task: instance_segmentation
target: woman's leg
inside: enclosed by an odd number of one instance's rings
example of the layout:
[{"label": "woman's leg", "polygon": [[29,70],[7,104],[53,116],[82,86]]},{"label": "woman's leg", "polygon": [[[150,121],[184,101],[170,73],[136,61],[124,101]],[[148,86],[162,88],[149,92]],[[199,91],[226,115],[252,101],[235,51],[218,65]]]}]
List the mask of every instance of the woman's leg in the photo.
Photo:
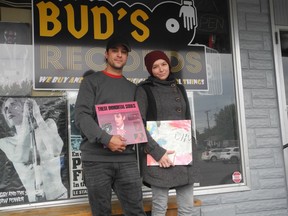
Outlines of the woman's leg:
[{"label": "woman's leg", "polygon": [[187,185],[174,188],[176,189],[176,193],[178,209],[178,216],[192,216],[194,204],[193,191],[193,185],[191,184],[192,185]]},{"label": "woman's leg", "polygon": [[152,192],[152,216],[165,216],[166,214],[167,207],[168,197],[169,188],[163,188],[159,187],[151,186]]}]

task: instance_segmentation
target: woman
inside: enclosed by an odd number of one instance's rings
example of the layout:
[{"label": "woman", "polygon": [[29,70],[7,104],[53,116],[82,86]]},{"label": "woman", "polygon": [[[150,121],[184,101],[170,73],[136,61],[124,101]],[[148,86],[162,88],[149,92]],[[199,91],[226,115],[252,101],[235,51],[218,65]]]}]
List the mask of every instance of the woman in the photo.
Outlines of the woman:
[{"label": "woman", "polygon": [[29,202],[48,200],[52,200],[62,198],[67,198],[67,190],[62,183],[60,168],[60,156],[63,146],[63,142],[58,133],[57,125],[53,119],[44,120],[41,115],[39,107],[34,99],[16,98],[9,98],[3,102],[2,109],[2,113],[9,127],[14,129],[15,133],[14,135],[0,139],[0,149],[5,153],[7,157],[13,164],[24,187],[25,187]]},{"label": "woman", "polygon": [[[174,152],[168,149],[166,150],[156,143],[148,133],[148,144],[142,145],[144,156],[141,162],[142,173],[144,183],[150,185],[152,190],[152,216],[166,216],[169,189],[175,188],[178,208],[178,215],[192,215],[193,203],[193,185],[196,174],[194,170],[196,157],[193,157],[193,165],[179,165],[175,166],[167,155]],[[183,86],[178,84],[171,71],[171,64],[169,59],[164,52],[156,50],[149,53],[145,56],[145,66],[150,75],[147,79],[139,84],[136,93],[136,97],[142,117],[144,121],[179,120],[191,119],[189,104],[186,92]],[[147,166],[147,161],[146,154],[150,154],[159,164],[159,166]],[[195,150],[193,147],[193,155],[195,155]]]}]

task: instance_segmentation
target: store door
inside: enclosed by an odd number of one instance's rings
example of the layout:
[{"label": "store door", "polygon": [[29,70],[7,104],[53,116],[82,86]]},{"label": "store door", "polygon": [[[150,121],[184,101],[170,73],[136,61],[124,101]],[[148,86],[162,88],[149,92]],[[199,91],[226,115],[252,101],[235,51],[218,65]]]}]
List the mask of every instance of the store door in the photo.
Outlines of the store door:
[{"label": "store door", "polygon": [[276,60],[277,86],[279,102],[280,115],[281,129],[282,133],[283,151],[285,163],[286,175],[286,182],[288,187],[288,26],[287,29],[276,29],[275,35],[276,47]]}]

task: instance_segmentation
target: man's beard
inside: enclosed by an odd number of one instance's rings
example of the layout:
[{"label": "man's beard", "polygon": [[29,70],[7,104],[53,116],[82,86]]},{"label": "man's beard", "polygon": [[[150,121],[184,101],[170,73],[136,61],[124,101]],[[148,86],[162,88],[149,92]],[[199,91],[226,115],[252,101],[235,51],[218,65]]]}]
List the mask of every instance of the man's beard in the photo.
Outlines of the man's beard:
[{"label": "man's beard", "polygon": [[120,65],[122,66],[117,66],[113,61],[109,62],[110,61],[106,62],[110,65],[109,66],[116,70],[123,70],[125,64]]},{"label": "man's beard", "polygon": [[123,70],[123,67],[125,66],[118,66],[120,67],[113,65],[109,65],[114,69],[119,70]]}]

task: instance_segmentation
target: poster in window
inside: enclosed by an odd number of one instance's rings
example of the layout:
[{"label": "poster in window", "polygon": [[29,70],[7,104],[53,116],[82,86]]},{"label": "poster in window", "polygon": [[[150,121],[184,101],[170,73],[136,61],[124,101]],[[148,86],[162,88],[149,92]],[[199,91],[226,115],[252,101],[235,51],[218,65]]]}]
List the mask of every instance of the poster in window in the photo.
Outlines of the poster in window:
[{"label": "poster in window", "polygon": [[[191,120],[168,120],[166,121],[147,121],[147,129],[151,136],[159,145],[167,150],[173,150],[174,152],[173,154],[169,154],[170,159],[174,165],[187,165],[192,163],[192,137],[191,124]],[[147,166],[157,166],[160,164],[155,161],[151,155],[147,154]]]},{"label": "poster in window", "polygon": [[0,97],[1,112],[0,117],[0,155],[1,160],[0,175],[0,206],[21,204],[55,200],[68,198],[67,152],[66,113],[67,106],[65,97]]},{"label": "poster in window", "polygon": [[0,84],[0,95],[30,95],[33,84],[32,85],[33,63],[33,58],[31,40],[31,27],[29,23],[24,23],[0,22]]},{"label": "poster in window", "polygon": [[71,198],[82,197],[87,197],[88,193],[83,178],[83,173],[80,146],[82,139],[80,132],[77,128],[76,129],[74,115],[76,99],[77,97],[77,92],[75,91],[68,91],[67,93],[68,97],[69,111],[69,122],[70,126],[69,135],[69,163],[70,171],[69,169],[70,179],[70,194]]},{"label": "poster in window", "polygon": [[[101,71],[105,69],[106,65],[104,61],[107,41],[114,36],[120,35],[127,38],[132,48],[133,55],[129,56],[123,75],[128,79],[137,84],[144,80],[147,76],[144,63],[144,55],[153,49],[159,49],[165,52],[171,60],[172,71],[177,81],[189,89],[206,91],[208,87],[207,78],[205,44],[208,44],[209,36],[206,27],[214,30],[218,30],[223,34],[222,26],[226,27],[220,16],[221,24],[217,19],[219,15],[207,16],[207,11],[199,17],[197,2],[191,1],[117,1],[108,0],[90,1],[51,1],[32,0],[33,17],[34,67],[34,89],[59,90],[77,90],[83,79],[85,71],[92,69],[96,71]],[[215,37],[211,46],[215,46],[220,40],[219,36]],[[198,28],[198,20],[209,20],[204,24]],[[208,8],[204,3],[204,8],[201,8],[201,12]],[[85,14],[80,8],[87,8]],[[70,12],[67,20],[67,7]],[[93,10],[101,7],[101,11]],[[199,39],[194,42],[195,36]],[[201,35],[197,34],[199,28]],[[217,2],[217,6],[223,3]],[[79,17],[79,19],[72,18]]]}]

